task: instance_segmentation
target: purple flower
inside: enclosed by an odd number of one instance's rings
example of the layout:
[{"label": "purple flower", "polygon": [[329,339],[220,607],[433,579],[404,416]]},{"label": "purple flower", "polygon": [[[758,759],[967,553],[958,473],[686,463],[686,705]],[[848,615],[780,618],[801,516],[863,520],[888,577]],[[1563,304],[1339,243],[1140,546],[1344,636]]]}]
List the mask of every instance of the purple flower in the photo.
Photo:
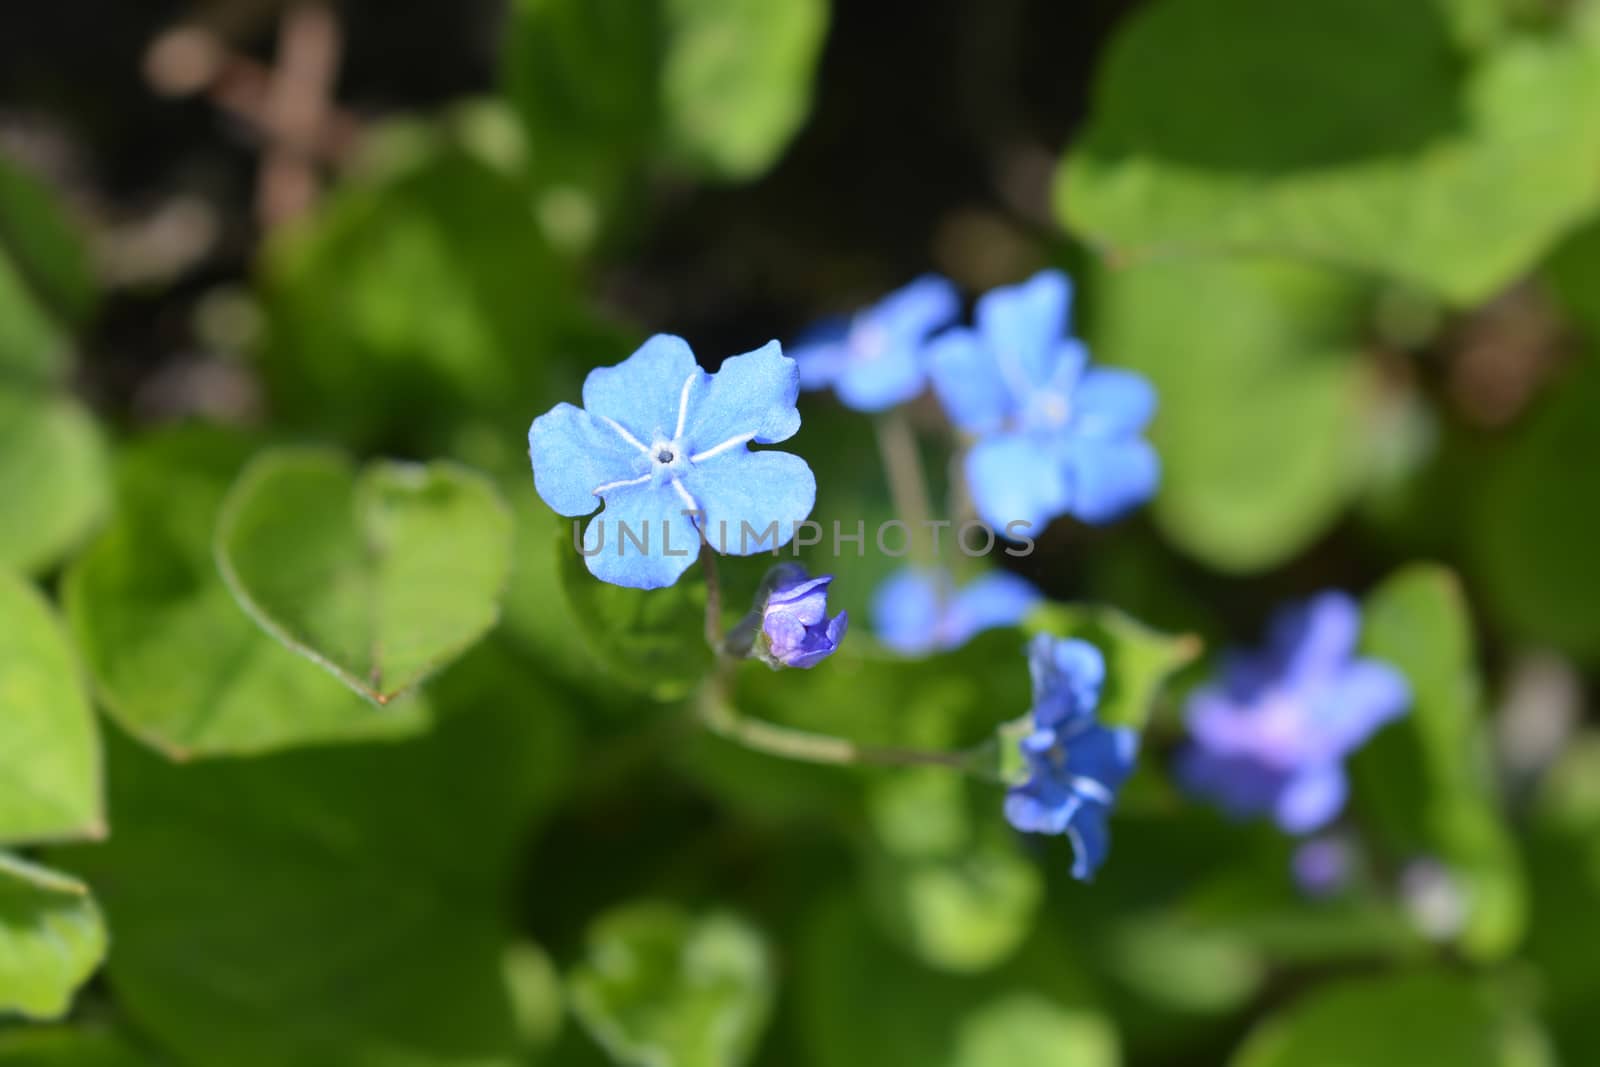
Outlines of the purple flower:
[{"label": "purple flower", "polygon": [[583,409],[564,402],[534,420],[528,435],[536,490],[547,505],[563,516],[588,516],[603,502],[606,509],[585,528],[583,550],[589,571],[605,582],[647,590],[672,585],[697,557],[701,540],[724,554],[746,555],[773,550],[790,540],[815,503],[815,479],[804,459],[778,450],[754,451],[748,446],[784,441],[799,431],[798,370],[775,341],[755,351],[727,359],[714,375],[700,369],[686,341],[664,333],[650,338],[622,364],[591,370],[583,385]]},{"label": "purple flower", "polygon": [[848,626],[848,613],[842,612],[831,618],[827,617],[827,590],[833,576],[809,578],[800,564],[787,564],[775,569],[768,579],[769,591],[761,608],[762,658],[775,667],[810,668],[835,651]]},{"label": "purple flower", "polygon": [[1264,651],[1235,655],[1226,662],[1221,678],[1195,691],[1187,707],[1187,726],[1193,742],[1180,755],[1177,774],[1190,791],[1213,799],[1224,811],[1236,816],[1270,815],[1289,834],[1308,834],[1328,825],[1343,809],[1348,789],[1343,760],[1383,725],[1406,710],[1411,696],[1401,673],[1383,662],[1355,657],[1360,625],[1359,607],[1344,593],[1326,592],[1276,615]]},{"label": "purple flower", "polygon": [[1028,770],[1028,780],[1008,791],[1004,812],[1008,822],[1023,832],[1067,835],[1074,849],[1073,877],[1086,882],[1103,863],[1109,851],[1108,815],[1118,789],[1131,773],[1138,749],[1138,732],[1127,728],[1107,728],[1098,723],[1095,713],[1106,671],[1100,651],[1086,642],[1042,634],[1035,637],[1027,648],[1034,693],[1030,732],[1018,742]]},{"label": "purple flower", "polygon": [[907,568],[894,573],[879,586],[873,598],[872,615],[880,639],[893,650],[912,656],[959,648],[983,630],[1019,624],[1042,599],[1042,594],[1023,578],[1003,571],[990,571],[957,591],[947,571]]},{"label": "purple flower", "polygon": [[1146,379],[1126,370],[1090,366],[1085,345],[1067,334],[1072,289],[1066,275],[1049,269],[1018,285],[994,289],[977,301],[974,329],[952,329],[929,344],[929,367],[936,393],[954,423],[977,438],[966,458],[965,473],[978,515],[999,531],[1016,521],[1038,530],[1058,516],[1070,514],[1090,524],[1109,521],[1152,496],[1159,479],[1159,464],[1153,448],[1140,436],[1155,411],[1155,393]]},{"label": "purple flower", "polygon": [[923,390],[926,379],[923,347],[929,335],[955,320],[960,308],[959,295],[949,281],[934,275],[924,275],[848,319],[837,319],[821,324],[790,347],[800,369],[802,387],[809,390],[832,387],[843,403],[860,412],[878,412],[913,399]]}]

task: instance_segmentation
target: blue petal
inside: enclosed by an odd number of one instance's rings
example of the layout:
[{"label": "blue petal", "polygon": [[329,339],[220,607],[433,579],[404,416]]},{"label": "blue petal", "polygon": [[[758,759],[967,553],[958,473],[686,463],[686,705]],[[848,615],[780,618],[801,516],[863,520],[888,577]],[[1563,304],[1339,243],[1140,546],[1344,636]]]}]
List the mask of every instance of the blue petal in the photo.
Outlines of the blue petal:
[{"label": "blue petal", "polygon": [[1342,811],[1348,794],[1348,783],[1343,767],[1335,762],[1302,770],[1289,779],[1275,804],[1274,815],[1280,827],[1291,835],[1311,833],[1327,825]]},{"label": "blue petal", "polygon": [[1107,810],[1099,804],[1085,804],[1079,809],[1066,830],[1074,851],[1074,860],[1071,871],[1073,877],[1080,881],[1090,881],[1109,856],[1110,838],[1107,822]]},{"label": "blue petal", "polygon": [[1156,407],[1156,393],[1148,380],[1133,372],[1117,368],[1093,367],[1084,372],[1072,395],[1074,433],[1090,436],[1105,437],[1136,434],[1153,418]]},{"label": "blue petal", "polygon": [[787,439],[799,430],[801,420],[796,405],[799,389],[799,370],[793,359],[784,356],[778,342],[773,340],[758,350],[728,358],[710,381],[704,392],[690,396],[687,436],[695,453],[713,450],[738,437],[749,435],[757,443],[771,443]]},{"label": "blue petal", "polygon": [[1235,818],[1266,814],[1272,812],[1286,780],[1284,773],[1248,757],[1220,753],[1196,744],[1185,747],[1179,754],[1175,769],[1180,784],[1189,793],[1211,799],[1223,812]]},{"label": "blue petal", "polygon": [[886,296],[865,314],[899,337],[920,341],[932,332],[947,325],[956,318],[960,310],[960,296],[954,285],[942,277],[934,274],[925,274]]},{"label": "blue petal", "polygon": [[[715,550],[730,555],[751,555],[785,545],[794,535],[796,527],[809,516],[815,504],[816,482],[810,467],[799,456],[779,451],[750,452],[742,447],[690,468],[681,476],[685,489],[704,513],[703,528],[707,540]],[[777,526],[776,539],[762,536],[774,522]],[[745,523],[752,532],[745,534]]]},{"label": "blue petal", "polygon": [[564,402],[533,421],[529,431],[529,449],[536,489],[544,502],[560,515],[575,516],[591,514],[600,503],[594,492],[596,488],[646,474],[650,466],[648,458],[586,412]]},{"label": "blue petal", "polygon": [[1138,732],[1127,728],[1109,728],[1097,726],[1065,742],[1065,770],[1071,774],[1097,783],[1109,793],[1114,794],[1131,774],[1137,757],[1139,738]]},{"label": "blue petal", "polygon": [[939,624],[942,605],[948,593],[948,583],[939,573],[907,567],[894,573],[879,586],[874,595],[871,614],[876,631],[885,645],[905,655],[921,655],[939,646]]},{"label": "blue petal", "polygon": [[969,452],[965,466],[969,491],[978,515],[998,532],[1004,533],[1010,523],[1028,524],[1020,529],[1037,533],[1054,518],[1066,512],[1071,499],[1069,486],[1064,472],[1047,444],[1027,435],[1007,434],[980,440]]},{"label": "blue petal", "polygon": [[587,376],[583,389],[584,407],[592,416],[614,420],[645,446],[662,439],[671,440],[675,435],[685,383],[692,377],[696,380],[693,389],[700,389],[705,375],[698,365],[688,344],[680,337],[659,333],[650,338],[626,360],[616,366],[597,368]]},{"label": "blue petal", "polygon": [[850,323],[848,317],[834,316],[814,324],[786,347],[787,353],[797,364],[801,389],[816,390],[831,386],[848,362],[849,352],[844,342],[848,335]]},{"label": "blue petal", "polygon": [[978,329],[1012,391],[1020,396],[1029,388],[1050,382],[1056,363],[1056,345],[1066,331],[1071,303],[1071,284],[1064,274],[1055,270],[1044,270],[1022,284],[992,290],[977,301],[975,318]]},{"label": "blue petal", "polygon": [[1096,647],[1082,640],[1061,638],[1046,634],[1036,634],[1028,645],[1028,660],[1033,690],[1035,723],[1042,727],[1059,728],[1084,720],[1091,715],[1098,702],[1105,675],[1104,657]]},{"label": "blue petal", "polygon": [[1060,449],[1070,490],[1070,504],[1066,510],[1084,522],[1093,524],[1112,521],[1152,497],[1159,483],[1160,465],[1154,449],[1144,440],[1137,438],[1115,439],[1072,437],[1061,444]]},{"label": "blue petal", "polygon": [[954,329],[934,339],[928,346],[927,359],[935,391],[952,422],[961,429],[973,434],[985,434],[999,431],[1016,410],[1019,402],[1001,375],[997,364],[980,337],[970,330]]},{"label": "blue petal", "polygon": [[946,648],[960,647],[978,633],[989,629],[1015,625],[1021,622],[1043,598],[1042,594],[1025,579],[1005,571],[992,571],[981,576],[960,590],[950,602],[944,624]]},{"label": "blue petal", "polygon": [[[664,588],[673,584],[698,557],[699,537],[691,522],[682,515],[683,506],[669,485],[649,483],[608,492],[605,510],[589,522],[585,532],[586,565],[594,576],[612,584],[642,589]],[[623,536],[623,526],[632,532],[632,538]]]},{"label": "blue petal", "polygon": [[1325,591],[1300,604],[1293,605],[1278,612],[1270,623],[1269,646],[1286,677],[1300,680],[1329,674],[1342,668],[1355,651],[1360,631],[1360,608],[1353,598],[1341,591]]},{"label": "blue petal", "polygon": [[1406,711],[1411,702],[1410,688],[1404,676],[1390,665],[1375,660],[1363,659],[1354,661],[1337,676],[1318,696],[1317,717],[1329,749],[1341,755],[1352,751],[1361,745],[1384,725]]},{"label": "blue petal", "polygon": [[888,347],[870,358],[851,358],[835,380],[835,389],[841,401],[854,410],[865,412],[879,412],[914,399],[923,391],[926,377],[922,361],[920,340],[894,338],[887,341]]},{"label": "blue petal", "polygon": [[1003,813],[1008,822],[1018,830],[1027,833],[1062,834],[1084,803],[1082,799],[1048,778],[1036,776],[1023,785],[1009,790],[1004,803]]}]

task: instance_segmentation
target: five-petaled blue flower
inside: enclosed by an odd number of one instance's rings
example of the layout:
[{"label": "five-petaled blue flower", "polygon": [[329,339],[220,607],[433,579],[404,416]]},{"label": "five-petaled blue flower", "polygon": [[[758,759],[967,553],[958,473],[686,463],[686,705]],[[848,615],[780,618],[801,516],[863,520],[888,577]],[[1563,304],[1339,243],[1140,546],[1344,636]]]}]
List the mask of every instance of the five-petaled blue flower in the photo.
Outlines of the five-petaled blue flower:
[{"label": "five-petaled blue flower", "polygon": [[1107,522],[1153,495],[1160,468],[1154,450],[1140,435],[1155,411],[1155,392],[1144,378],[1126,370],[1089,366],[1086,346],[1066,335],[1071,301],[1070,283],[1063,273],[1049,269],[1018,285],[994,289],[977,301],[974,329],[953,329],[930,342],[928,359],[936,392],[956,426],[978,437],[966,458],[965,471],[977,514],[998,531],[1015,522],[1038,529],[1065,513],[1090,523]]},{"label": "five-petaled blue flower", "polygon": [[905,655],[913,656],[959,648],[977,634],[985,630],[1019,624],[1042,599],[1042,594],[1023,578],[1005,571],[990,571],[958,590],[946,571],[914,568],[900,569],[881,584],[873,596],[872,617],[879,636],[885,645]]},{"label": "five-petaled blue flower", "polygon": [[1189,790],[1213,799],[1234,816],[1270,815],[1288,834],[1306,834],[1324,827],[1341,812],[1348,792],[1343,760],[1384,724],[1403,713],[1411,700],[1404,676],[1384,662],[1354,657],[1361,623],[1358,605],[1344,593],[1327,592],[1280,612],[1273,620],[1266,648],[1258,653],[1236,654],[1225,662],[1221,678],[1195,691],[1187,706],[1187,726],[1193,742],[1179,755],[1178,775]]},{"label": "five-petaled blue flower", "polygon": [[860,412],[878,412],[913,399],[923,390],[927,378],[923,350],[928,337],[954,320],[960,309],[960,297],[951,282],[934,275],[924,275],[851,317],[822,323],[790,348],[800,368],[802,386],[808,390],[832,387],[843,403]]},{"label": "five-petaled blue flower", "polygon": [[785,564],[776,570],[769,580],[770,590],[761,609],[762,656],[773,666],[810,668],[835,651],[847,628],[848,617],[845,611],[831,618],[827,618],[827,591],[833,576],[808,577],[803,565]]},{"label": "five-petaled blue flower", "polygon": [[604,581],[647,590],[672,585],[696,558],[701,539],[724,554],[747,555],[784,545],[814,508],[816,485],[812,471],[800,457],[780,451],[752,451],[749,444],[782,442],[798,431],[798,369],[774,341],[755,351],[727,359],[714,376],[700,369],[687,343],[674,335],[655,335],[620,365],[592,370],[583,385],[583,409],[564,402],[533,421],[528,437],[536,489],[548,505],[564,516],[588,516],[602,500],[606,509],[586,526],[583,550],[589,570]]},{"label": "five-petaled blue flower", "polygon": [[1073,877],[1087,881],[1103,863],[1109,851],[1108,815],[1118,789],[1131,773],[1138,749],[1138,734],[1132,729],[1100,726],[1095,713],[1106,671],[1099,649],[1083,641],[1040,634],[1029,644],[1028,655],[1034,694],[1030,731],[1019,743],[1030,774],[1026,782],[1008,791],[1004,815],[1013,826],[1025,832],[1068,835],[1074,850]]}]

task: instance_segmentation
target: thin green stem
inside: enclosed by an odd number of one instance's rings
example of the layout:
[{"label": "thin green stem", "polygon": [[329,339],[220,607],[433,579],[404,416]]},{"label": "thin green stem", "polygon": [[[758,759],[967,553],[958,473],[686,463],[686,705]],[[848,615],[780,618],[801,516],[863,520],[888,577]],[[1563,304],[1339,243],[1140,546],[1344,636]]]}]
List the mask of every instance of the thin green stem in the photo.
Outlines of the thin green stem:
[{"label": "thin green stem", "polygon": [[866,765],[881,766],[937,766],[986,778],[996,777],[984,770],[986,751],[983,745],[973,750],[935,750],[867,745],[841,738],[792,728],[743,716],[731,703],[728,693],[734,661],[724,659],[702,688],[697,710],[701,723],[714,734],[753,751],[800,762],[836,766]]},{"label": "thin green stem", "polygon": [[722,605],[722,591],[715,553],[707,542],[702,541],[700,557],[706,590],[706,600],[704,630],[706,642],[720,658],[723,654]]},{"label": "thin green stem", "polygon": [[912,555],[919,564],[933,563],[931,548],[923,539],[929,528],[931,509],[922,459],[913,429],[903,409],[898,407],[881,414],[873,422],[896,516],[909,526]]}]

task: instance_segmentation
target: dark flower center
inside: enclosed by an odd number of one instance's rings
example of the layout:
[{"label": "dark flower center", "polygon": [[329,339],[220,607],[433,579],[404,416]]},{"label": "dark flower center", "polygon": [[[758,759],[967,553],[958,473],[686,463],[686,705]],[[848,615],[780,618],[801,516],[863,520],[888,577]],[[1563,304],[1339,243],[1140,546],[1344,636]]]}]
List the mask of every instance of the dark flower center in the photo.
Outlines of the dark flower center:
[{"label": "dark flower center", "polygon": [[662,447],[657,452],[655,457],[657,462],[663,464],[669,464],[673,462],[675,458],[675,454],[670,448]]}]

